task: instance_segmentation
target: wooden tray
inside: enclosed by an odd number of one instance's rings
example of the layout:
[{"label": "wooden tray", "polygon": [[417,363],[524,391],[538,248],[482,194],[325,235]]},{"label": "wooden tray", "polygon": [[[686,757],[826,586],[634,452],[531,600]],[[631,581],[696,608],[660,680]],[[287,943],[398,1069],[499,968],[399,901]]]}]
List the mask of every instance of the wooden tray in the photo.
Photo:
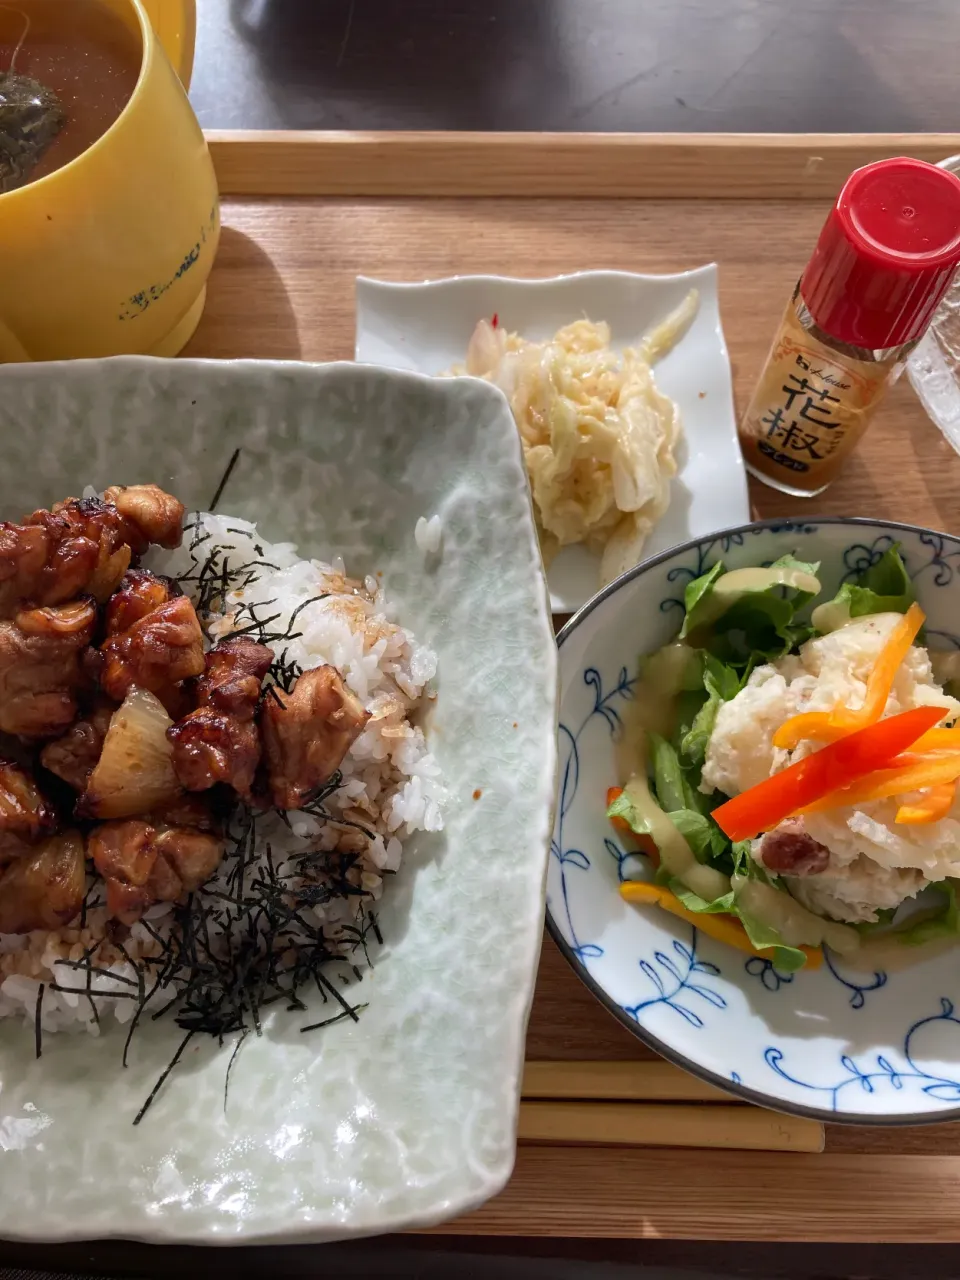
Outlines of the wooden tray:
[{"label": "wooden tray", "polygon": [[[721,304],[739,408],[743,407],[790,292],[815,240],[829,201],[851,168],[885,156],[910,153],[932,161],[960,151],[960,136],[651,136],[212,134],[210,141],[224,196],[222,240],[203,320],[185,355],[335,360],[353,357],[355,275],[411,280],[454,274],[550,275],[593,267],[667,273],[718,260]],[[960,1127],[944,1124],[915,1129],[829,1126],[823,1156],[522,1145],[513,1181],[502,1195],[474,1214],[439,1229],[451,1234],[879,1241],[954,1241],[960,1239]],[[960,459],[931,425],[904,378],[891,393],[863,446],[835,485],[812,505],[751,484],[755,516],[830,514],[877,516],[953,530],[960,528]],[[529,1059],[641,1059],[653,1056],[595,1002],[547,938],[528,1036]]]}]

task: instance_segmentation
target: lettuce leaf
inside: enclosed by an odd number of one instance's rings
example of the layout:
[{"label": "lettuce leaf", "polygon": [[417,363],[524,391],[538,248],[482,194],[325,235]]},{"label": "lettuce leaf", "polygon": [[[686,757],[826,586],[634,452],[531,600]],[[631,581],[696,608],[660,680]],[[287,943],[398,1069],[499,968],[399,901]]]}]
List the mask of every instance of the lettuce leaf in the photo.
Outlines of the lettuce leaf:
[{"label": "lettuce leaf", "polygon": [[718,710],[722,701],[729,701],[741,690],[754,664],[750,663],[742,676],[733,667],[722,662],[712,654],[704,653],[703,685],[707,695],[706,699],[699,708],[690,725],[681,735],[679,741],[679,751],[682,757],[692,765],[701,767],[704,762],[707,746],[715,725]]},{"label": "lettuce leaf", "polygon": [[703,815],[710,811],[709,799],[695,787],[685,772],[676,749],[657,733],[649,732],[648,737],[650,748],[650,760],[653,772],[653,787],[658,804],[667,813],[682,810],[692,810]]},{"label": "lettuce leaf", "polygon": [[[725,572],[722,562],[718,562],[704,575],[688,584],[685,593],[686,615],[679,636],[705,649],[723,663],[742,668],[752,660],[776,660],[813,634],[812,627],[796,620],[797,613],[812,599],[812,592],[776,584],[733,591],[726,600],[717,586]],[[795,570],[815,576],[820,565],[800,561],[786,554],[769,567]]]},{"label": "lettuce leaf", "polygon": [[845,583],[836,597],[849,603],[851,618],[882,612],[894,612],[905,613],[916,598],[914,589],[900,554],[899,544],[894,544],[854,582]]},{"label": "lettuce leaf", "polygon": [[688,889],[678,879],[671,879],[667,885],[688,911],[696,913],[721,913],[731,915],[739,919],[752,945],[759,951],[769,952],[768,958],[779,971],[787,973],[795,972],[805,966],[807,957],[801,949],[785,945],[775,930],[757,921],[739,907],[733,890],[709,903]]},{"label": "lettuce leaf", "polygon": [[708,914],[726,914],[737,915],[735,896],[732,889],[722,896],[709,902],[705,900],[688,888],[679,879],[673,878],[668,881],[668,888],[686,908],[692,912]]},{"label": "lettuce leaf", "polygon": [[686,617],[680,633],[680,639],[684,638],[695,622],[698,606],[709,597],[716,582],[726,571],[723,561],[718,561],[707,573],[689,583],[685,589],[684,598]]},{"label": "lettuce leaf", "polygon": [[936,914],[918,920],[911,925],[908,921],[902,929],[893,929],[892,934],[902,945],[917,946],[939,939],[957,936],[960,932],[960,910],[958,910],[956,881],[945,880],[931,887],[931,891],[936,891],[942,900],[942,904]]},{"label": "lettuce leaf", "polygon": [[[729,843],[720,828],[703,813],[687,808],[672,810],[665,814],[688,843],[699,861],[706,863],[725,852]],[[623,791],[607,809],[608,818],[619,818],[626,822],[634,833],[640,835],[652,835],[650,828],[646,820],[634,807],[626,791]]]},{"label": "lettuce leaf", "polygon": [[818,607],[814,614],[814,625],[821,631],[832,631],[854,618],[884,612],[905,613],[916,598],[914,589],[900,554],[899,544],[895,543],[872,565],[856,578],[843,584],[834,599]]},{"label": "lettuce leaf", "polygon": [[626,822],[634,833],[644,835],[649,833],[649,827],[645,820],[635,808],[626,789],[622,789],[620,793],[608,807],[606,813],[608,819],[618,818]]},{"label": "lettuce leaf", "polygon": [[799,948],[784,944],[777,931],[761,923],[744,911],[738,908],[737,914],[752,945],[759,950],[770,951],[769,958],[776,969],[786,973],[791,973],[803,968],[806,963],[806,954]]}]

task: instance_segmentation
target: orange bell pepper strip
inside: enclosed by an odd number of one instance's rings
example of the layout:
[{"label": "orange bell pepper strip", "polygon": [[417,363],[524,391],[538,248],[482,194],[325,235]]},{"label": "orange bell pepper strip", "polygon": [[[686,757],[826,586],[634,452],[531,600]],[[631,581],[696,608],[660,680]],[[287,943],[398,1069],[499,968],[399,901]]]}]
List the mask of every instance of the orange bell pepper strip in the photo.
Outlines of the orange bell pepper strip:
[{"label": "orange bell pepper strip", "polygon": [[912,747],[912,752],[923,753],[933,751],[960,751],[960,719],[952,727],[937,727],[924,734]]},{"label": "orange bell pepper strip", "polygon": [[953,806],[956,797],[957,783],[945,783],[930,788],[920,800],[899,806],[895,819],[896,823],[913,825],[926,824],[938,821],[947,815]]},{"label": "orange bell pepper strip", "polygon": [[[659,851],[652,837],[634,832],[627,821],[623,817],[613,816],[608,819],[618,833],[628,835],[638,845],[640,849],[650,860],[654,868],[659,866]],[[606,793],[606,806],[608,810],[624,791],[622,787],[610,787]]]},{"label": "orange bell pepper strip", "polygon": [[[749,954],[760,955],[765,954],[753,946],[740,921],[734,917],[720,913],[693,912],[686,908],[668,888],[644,882],[625,881],[620,884],[620,894],[627,902],[657,905],[675,916],[693,925],[706,935]],[[800,948],[807,957],[807,967],[814,969],[819,968],[823,959],[822,949],[805,947]]]},{"label": "orange bell pepper strip", "polygon": [[868,678],[863,705],[854,711],[840,704],[828,712],[804,712],[787,720],[776,731],[772,740],[776,748],[791,749],[804,739],[832,742],[880,720],[891,692],[896,675],[926,617],[918,604],[913,603],[894,628],[881,650]]},{"label": "orange bell pepper strip", "polygon": [[[734,797],[713,811],[711,816],[732,841],[750,838],[774,826],[784,818],[803,810],[835,792],[871,775],[887,766],[936,723],[942,714],[942,707],[921,707],[881,720],[828,745]],[[901,791],[930,784],[918,783]]]},{"label": "orange bell pepper strip", "polygon": [[[881,768],[851,784],[832,791],[801,809],[800,813],[821,812],[840,807],[859,804],[956,782],[960,777],[960,753],[925,755],[916,755],[911,752],[888,762],[889,767]],[[879,723],[884,726],[901,717],[893,717]],[[813,759],[824,752],[819,752],[808,758]]]}]

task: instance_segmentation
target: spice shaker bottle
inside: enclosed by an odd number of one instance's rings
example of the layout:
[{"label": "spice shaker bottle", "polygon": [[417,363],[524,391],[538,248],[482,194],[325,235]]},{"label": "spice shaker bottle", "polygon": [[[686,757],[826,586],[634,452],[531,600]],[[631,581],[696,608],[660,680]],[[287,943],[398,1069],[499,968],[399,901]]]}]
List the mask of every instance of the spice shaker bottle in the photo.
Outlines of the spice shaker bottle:
[{"label": "spice shaker bottle", "polygon": [[848,178],[822,229],[817,245],[788,305],[757,386],[738,430],[747,469],[768,485],[797,496],[815,496],[827,487],[859,440],[880,400],[901,372],[906,358],[924,333],[960,262],[960,177],[916,159],[894,158],[859,168]]}]

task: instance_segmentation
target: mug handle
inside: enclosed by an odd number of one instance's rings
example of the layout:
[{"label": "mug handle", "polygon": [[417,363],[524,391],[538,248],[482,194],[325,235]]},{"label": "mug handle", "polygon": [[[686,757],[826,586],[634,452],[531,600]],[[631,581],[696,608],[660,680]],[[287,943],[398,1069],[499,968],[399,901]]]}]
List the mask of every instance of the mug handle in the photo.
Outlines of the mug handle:
[{"label": "mug handle", "polygon": [[185,89],[189,90],[194,60],[196,27],[196,0],[140,0],[157,36]]},{"label": "mug handle", "polygon": [[0,318],[0,364],[10,363],[29,362],[32,358],[15,335]]}]

